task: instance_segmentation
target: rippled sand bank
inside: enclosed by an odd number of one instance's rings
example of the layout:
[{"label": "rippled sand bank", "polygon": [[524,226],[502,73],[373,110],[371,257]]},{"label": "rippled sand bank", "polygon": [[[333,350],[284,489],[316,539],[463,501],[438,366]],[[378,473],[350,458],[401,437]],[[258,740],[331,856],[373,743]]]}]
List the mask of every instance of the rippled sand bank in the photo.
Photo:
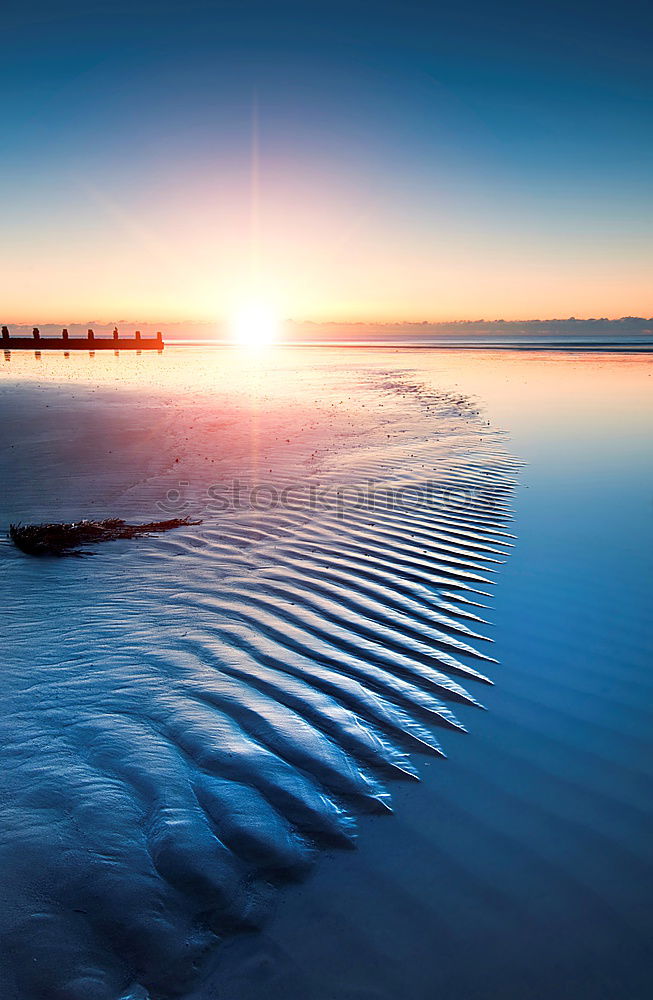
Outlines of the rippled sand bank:
[{"label": "rippled sand bank", "polygon": [[13,359],[3,370],[0,403],[5,439],[0,455],[3,522],[117,515],[133,521],[188,514],[203,523],[160,538],[110,543],[90,559],[33,560],[4,543],[0,548],[6,656],[2,673],[1,861],[3,998],[143,996],[294,1000],[487,996],[647,997],[645,900],[651,763],[648,479],[643,458],[650,428],[649,360],[391,353],[278,352],[261,359],[186,347],[159,359]]},{"label": "rippled sand bank", "polygon": [[495,660],[484,620],[496,574],[512,545],[509,502],[518,465],[470,399],[421,385],[399,370],[347,371],[345,366],[271,372],[253,366],[211,386],[114,386],[110,380],[5,384],[1,403],[12,445],[3,452],[6,521],[112,515],[140,518],[181,511],[203,520],[164,538],[114,543],[90,559],[31,559],[7,546],[3,550],[3,585],[10,653],[4,672],[2,872],[11,901],[2,917],[2,938],[12,997],[170,995],[184,990],[219,937],[261,923],[272,887],[305,873],[321,847],[354,845],[358,814],[390,809],[392,781],[417,777],[419,755],[442,755],[447,730],[462,729],[455,706],[478,706]]}]

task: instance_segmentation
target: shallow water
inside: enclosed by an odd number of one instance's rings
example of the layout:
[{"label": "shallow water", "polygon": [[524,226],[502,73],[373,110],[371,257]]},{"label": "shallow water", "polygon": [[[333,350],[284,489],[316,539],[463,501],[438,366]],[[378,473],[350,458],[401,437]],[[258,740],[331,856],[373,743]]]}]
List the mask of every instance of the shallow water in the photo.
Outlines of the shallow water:
[{"label": "shallow water", "polygon": [[[204,524],[175,537],[108,547],[94,559],[35,563],[6,549],[2,574],[12,651],[3,683],[7,718],[11,807],[3,843],[9,905],[10,996],[117,996],[135,979],[162,993],[189,989],[194,965],[215,933],[229,935],[199,996],[396,997],[647,996],[651,708],[650,558],[651,554],[650,361],[645,357],[410,351],[279,351],[258,359],[183,347],[158,357],[77,358],[13,356],[4,370],[3,414],[12,413],[22,461],[3,451],[4,519],[108,513],[147,517],[158,503],[204,516]],[[292,486],[295,503],[266,510],[220,510],[235,478],[250,499],[252,485],[266,484],[262,502]],[[356,852],[331,852],[329,846],[352,836],[352,817],[384,805],[391,790],[395,812],[390,819],[364,818]],[[265,888],[305,869],[317,846],[328,852],[308,880],[274,900]],[[351,489],[372,481],[393,489],[370,514]],[[276,912],[260,932],[232,937],[230,931],[272,905]],[[306,509],[313,481],[333,486],[326,510]],[[418,753],[436,735],[448,754],[447,762]],[[488,586],[494,593],[491,634],[482,619]],[[396,490],[426,483],[434,488],[417,499]],[[502,504],[511,492],[517,519],[507,523]],[[421,785],[395,781],[418,765]],[[473,679],[472,670],[493,677],[493,689]],[[466,691],[491,710],[465,707]],[[454,732],[452,710],[471,732]],[[207,510],[207,487],[222,487]]]}]

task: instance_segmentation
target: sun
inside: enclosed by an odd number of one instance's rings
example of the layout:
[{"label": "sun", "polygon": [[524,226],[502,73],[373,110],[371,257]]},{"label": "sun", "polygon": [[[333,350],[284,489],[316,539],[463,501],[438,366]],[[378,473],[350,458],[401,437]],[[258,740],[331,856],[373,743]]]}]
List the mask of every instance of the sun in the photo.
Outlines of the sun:
[{"label": "sun", "polygon": [[230,325],[232,338],[239,345],[250,348],[260,348],[270,345],[278,339],[280,328],[280,319],[275,309],[268,303],[260,301],[252,301],[243,305],[234,312]]}]

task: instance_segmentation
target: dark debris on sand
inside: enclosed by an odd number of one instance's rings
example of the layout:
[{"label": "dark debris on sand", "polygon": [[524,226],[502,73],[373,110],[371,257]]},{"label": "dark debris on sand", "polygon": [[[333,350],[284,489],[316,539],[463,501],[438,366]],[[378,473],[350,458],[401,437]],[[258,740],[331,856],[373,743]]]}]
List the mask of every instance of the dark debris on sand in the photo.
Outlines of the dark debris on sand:
[{"label": "dark debris on sand", "polygon": [[21,551],[31,555],[52,555],[59,556],[92,554],[83,550],[80,546],[121,539],[127,539],[170,530],[183,526],[202,523],[185,517],[139,524],[129,524],[118,518],[110,518],[99,521],[83,520],[72,523],[48,523],[33,525],[11,524],[9,531],[10,538]]}]

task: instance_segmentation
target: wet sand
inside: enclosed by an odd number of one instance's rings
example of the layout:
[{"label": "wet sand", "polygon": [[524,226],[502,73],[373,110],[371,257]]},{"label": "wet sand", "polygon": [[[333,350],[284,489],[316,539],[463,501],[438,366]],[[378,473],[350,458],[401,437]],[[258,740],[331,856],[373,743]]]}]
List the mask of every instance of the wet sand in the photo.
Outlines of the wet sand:
[{"label": "wet sand", "polygon": [[[3,677],[6,817],[1,851],[10,904],[2,917],[10,997],[69,996],[204,996],[390,997],[467,996],[547,996],[556,977],[541,970],[543,949],[551,949],[580,996],[611,995],[611,982],[628,982],[631,997],[644,985],[639,910],[646,759],[645,709],[623,692],[647,688],[642,563],[650,537],[640,524],[641,551],[631,553],[607,517],[608,587],[617,618],[599,620],[588,669],[582,652],[599,594],[597,532],[605,520],[606,497],[589,496],[596,415],[565,435],[565,408],[589,414],[606,384],[628,401],[627,427],[651,418],[633,411],[643,394],[642,368],[551,369],[552,362],[472,362],[383,351],[344,361],[330,351],[257,360],[186,348],[179,358],[83,360],[67,378],[62,360],[5,367],[0,406],[12,447],[3,447],[4,521],[118,515],[136,520],[180,512],[203,517],[203,525],[164,538],[111,544],[92,560],[33,561],[3,545],[2,576],[11,654]],[[621,579],[635,580],[628,652],[616,641],[626,608]],[[607,762],[600,721],[608,710],[621,745]],[[539,387],[565,386],[555,415],[532,383]],[[613,442],[601,441],[606,468],[619,459],[620,426]],[[636,432],[622,475],[641,472]],[[591,874],[595,916],[583,937]],[[640,480],[626,494],[640,519]],[[603,829],[621,795],[621,821]],[[597,872],[621,864],[619,881]],[[614,941],[604,937],[609,910]]]}]

